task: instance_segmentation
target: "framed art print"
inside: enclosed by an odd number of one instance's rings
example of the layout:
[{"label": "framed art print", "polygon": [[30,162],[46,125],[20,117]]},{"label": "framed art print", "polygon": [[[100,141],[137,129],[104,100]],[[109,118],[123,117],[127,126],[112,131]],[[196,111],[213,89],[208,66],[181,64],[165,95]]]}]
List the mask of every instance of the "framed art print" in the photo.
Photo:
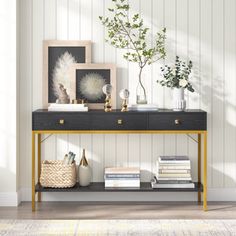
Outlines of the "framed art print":
[{"label": "framed art print", "polygon": [[70,93],[72,99],[83,99],[87,102],[90,109],[103,109],[104,107],[105,95],[102,90],[102,87],[106,84],[111,84],[113,89],[112,90],[111,100],[112,102],[112,108],[115,109],[116,107],[116,66],[113,64],[75,64],[71,66],[70,73],[71,84],[70,89],[71,87]]},{"label": "framed art print", "polygon": [[43,105],[46,109],[50,103],[55,103],[59,99],[68,99],[71,97],[69,93],[70,89],[70,85],[69,72],[71,66],[76,63],[91,63],[91,41],[82,41],[60,40],[45,40],[43,43],[43,52],[44,56],[43,69],[43,83]]}]

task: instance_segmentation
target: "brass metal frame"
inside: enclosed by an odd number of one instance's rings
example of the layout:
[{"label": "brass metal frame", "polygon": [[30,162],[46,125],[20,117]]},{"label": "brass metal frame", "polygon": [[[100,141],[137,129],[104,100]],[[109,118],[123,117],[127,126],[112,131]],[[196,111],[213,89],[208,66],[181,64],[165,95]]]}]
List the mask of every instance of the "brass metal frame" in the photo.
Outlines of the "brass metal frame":
[{"label": "brass metal frame", "polygon": [[[38,174],[37,178],[39,182],[40,175],[41,171],[41,144],[43,140],[41,135],[46,134],[51,134],[49,135],[56,134],[187,134],[185,135],[193,134],[197,134],[198,136],[198,182],[201,182],[202,168],[201,170],[202,158],[202,135],[203,137],[203,211],[207,211],[207,130],[38,130],[36,131],[32,131],[32,211],[35,211],[35,165],[35,135],[37,135],[37,156]],[[198,202],[201,203],[201,192],[198,192]],[[38,192],[38,202],[42,201],[41,200],[41,194],[42,193]]]}]

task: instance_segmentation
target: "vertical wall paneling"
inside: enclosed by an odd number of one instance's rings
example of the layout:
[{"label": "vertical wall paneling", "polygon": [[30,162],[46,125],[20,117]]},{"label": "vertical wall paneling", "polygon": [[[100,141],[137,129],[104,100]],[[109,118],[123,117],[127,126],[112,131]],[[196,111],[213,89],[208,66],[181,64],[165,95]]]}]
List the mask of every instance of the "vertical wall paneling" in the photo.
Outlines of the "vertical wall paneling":
[{"label": "vertical wall paneling", "polygon": [[[21,187],[26,186],[30,186],[31,174],[31,158],[31,108],[32,96],[31,92],[32,74],[32,16],[32,1],[28,0],[22,0],[20,7],[20,60],[19,59],[20,67],[20,81],[19,85],[20,95],[20,153],[20,177]],[[24,27],[27,25],[29,27]]]},{"label": "vertical wall paneling", "polygon": [[223,14],[224,6],[224,0],[214,0],[213,3],[213,49],[213,79],[212,83],[213,97],[212,106],[213,118],[212,122],[213,128],[213,133],[212,140],[214,144],[213,153],[213,177],[214,175],[213,182],[213,187],[223,187],[223,183],[224,177],[223,179],[224,166],[223,159],[224,161],[223,151],[224,147],[223,146],[224,141],[223,128],[223,123],[224,111],[223,107],[224,91],[224,54],[223,50],[224,46],[224,24],[223,26],[224,18],[224,12]]},{"label": "vertical wall paneling", "polygon": [[56,0],[44,0],[44,31],[45,39],[48,40],[52,39],[56,39]]},{"label": "vertical wall paneling", "polygon": [[[188,56],[188,37],[189,39],[188,30],[188,0],[180,0],[176,1],[176,34],[175,32],[176,38],[176,43],[175,47],[176,55],[178,55],[184,60],[186,60]],[[187,139],[186,135],[177,135],[176,138],[176,153],[179,155],[187,155],[187,150],[188,146]]]},{"label": "vertical wall paneling", "polygon": [[57,39],[60,40],[67,40],[68,38],[68,0],[56,0],[57,2],[57,10],[56,8],[57,14],[56,13],[57,18]]},{"label": "vertical wall paneling", "polygon": [[[200,81],[201,81],[199,73],[200,73],[200,53],[199,55],[200,47],[200,17],[199,19],[200,13],[200,0],[194,1],[196,0],[188,0],[188,5],[187,3],[188,9],[187,8],[188,16],[187,23],[188,28],[187,30],[188,34],[187,45],[187,59],[193,61],[193,73],[191,78],[191,82],[193,83],[194,88],[196,92],[194,93],[188,92],[188,102],[187,106],[191,108],[196,108],[196,109],[200,108],[200,101],[199,97],[200,91]],[[193,171],[193,175],[196,180],[197,174],[197,143],[195,142],[190,138],[188,138],[188,153],[192,161],[192,166],[194,166]],[[197,135],[193,135],[193,136],[197,141]]]},{"label": "vertical wall paneling", "polygon": [[129,145],[128,149],[129,163],[129,167],[140,167],[141,154],[140,150],[141,148],[140,135],[134,134],[129,134]]},{"label": "vertical wall paneling", "polygon": [[104,179],[104,171],[103,173],[104,167],[104,138],[103,140],[104,135],[100,134],[94,134],[93,137],[92,149],[93,151],[92,155],[93,155],[92,173],[93,179],[94,182],[103,181]]},{"label": "vertical wall paneling", "polygon": [[[43,19],[44,25],[44,39],[47,40],[51,40],[56,39],[56,12],[57,8],[56,7],[56,0],[44,0],[44,21]],[[42,159],[55,159],[56,157],[56,136],[54,135],[49,137],[46,141],[42,143]],[[42,77],[42,70],[40,73],[41,79]],[[44,134],[43,139],[47,137]],[[42,41],[41,43],[41,48],[42,46]],[[40,100],[42,100],[41,97]],[[42,52],[42,47],[41,50]],[[42,57],[41,60],[42,62]]]},{"label": "vertical wall paneling", "polygon": [[80,8],[81,18],[80,16],[81,24],[81,40],[90,40],[92,37],[92,18],[93,20],[92,11],[92,0],[88,0],[84,1],[85,0],[80,0]]},{"label": "vertical wall paneling", "polygon": [[[182,59],[192,59],[194,67],[192,79],[196,93],[187,93],[188,103],[188,108],[200,108],[208,111],[208,187],[236,187],[235,143],[236,131],[236,97],[235,93],[236,59],[236,4],[234,0],[129,0],[130,6],[129,17],[138,12],[144,19],[145,25],[150,28],[150,44],[153,44],[154,34],[165,26],[167,30],[167,56],[164,63],[173,64],[177,53]],[[118,93],[120,89],[127,87],[130,91],[130,103],[135,103],[138,78],[138,66],[134,63],[129,63],[123,59],[124,51],[116,49],[105,43],[105,30],[98,19],[98,16],[112,14],[106,9],[113,4],[111,0],[44,0],[40,1],[32,0],[22,0],[20,4],[20,123],[20,179],[22,187],[29,187],[31,176],[30,156],[31,118],[31,111],[41,107],[42,95],[42,39],[77,40],[93,40],[92,61],[98,63],[115,63],[117,67],[117,104],[119,109],[121,103]],[[42,153],[43,159],[62,159],[69,149],[77,154],[76,162],[79,162],[82,152],[82,148],[86,148],[86,155],[93,170],[93,181],[102,181],[104,166],[136,166],[142,168],[142,181],[149,181],[156,169],[156,160],[159,155],[188,154],[194,167],[193,175],[196,179],[197,143],[183,135],[140,135],[136,134],[120,135],[86,134],[88,135],[70,135],[42,136],[47,139],[42,143]],[[160,61],[144,70],[144,79],[148,94],[148,102],[157,103],[159,107],[171,108],[172,90],[157,85],[156,80],[160,78],[160,67],[164,62]]]},{"label": "vertical wall paneling", "polygon": [[235,183],[236,163],[235,158],[236,148],[235,144],[236,136],[235,130],[236,122],[236,111],[235,107],[236,95],[235,91],[236,91],[236,37],[236,28],[231,26],[236,24],[236,17],[235,13],[236,7],[236,3],[234,0],[230,0],[225,2],[224,23],[224,36],[225,34],[224,53],[225,59],[224,65],[225,91],[224,110],[225,118],[224,116],[225,132],[225,139],[224,146],[225,144],[224,161],[224,179],[225,187],[235,187]]},{"label": "vertical wall paneling", "polygon": [[109,167],[116,166],[117,162],[116,164],[116,141],[115,143],[116,136],[111,134],[107,134],[106,136],[105,134],[104,145],[104,167]]},{"label": "vertical wall paneling", "polygon": [[212,137],[212,122],[213,118],[212,109],[212,99],[213,95],[212,92],[212,86],[213,82],[212,80],[213,66],[212,62],[213,58],[212,52],[213,50],[212,46],[213,34],[212,36],[213,31],[212,24],[213,26],[212,17],[212,13],[213,14],[212,10],[212,6],[213,0],[206,1],[200,0],[200,9],[201,13],[200,17],[201,39],[201,67],[200,65],[201,71],[200,75],[201,79],[201,95],[200,93],[201,99],[201,108],[208,112],[207,122],[208,134],[208,182],[209,186],[212,186],[213,173],[212,168],[213,159],[212,152],[213,148]]},{"label": "vertical wall paneling", "polygon": [[152,177],[152,172],[151,174],[152,168],[152,146],[151,148],[152,141],[152,137],[151,135],[141,134],[141,140],[140,155],[141,176],[142,181],[149,182]]},{"label": "vertical wall paneling", "polygon": [[68,29],[69,39],[72,40],[79,40],[80,38],[80,19],[81,21],[80,14],[80,0],[75,0],[71,1],[69,0],[68,3]]},{"label": "vertical wall paneling", "polygon": [[[176,51],[176,19],[176,1],[170,0],[166,0],[165,2],[165,6],[164,10],[165,10],[164,14],[165,20],[164,18],[165,24],[166,29],[167,27],[167,35],[166,46],[167,54],[165,62],[167,64],[173,64],[175,59]],[[165,144],[165,154],[168,155],[172,155],[176,153],[176,135],[170,135],[165,135],[164,137],[165,141],[164,146]],[[172,94],[171,89],[167,88],[165,88],[164,93],[165,98],[164,103],[164,107],[167,108],[171,108],[172,98]]]},{"label": "vertical wall paneling", "polygon": [[32,80],[32,85],[31,89],[33,96],[31,99],[32,103],[32,109],[34,110],[38,108],[38,107],[42,107],[42,98],[41,100],[42,94],[42,41],[44,38],[44,1],[40,1],[34,0],[32,2],[33,21],[32,36],[32,46],[33,44],[32,53],[32,61],[33,65],[32,66],[32,75],[31,82]]},{"label": "vertical wall paneling", "polygon": [[93,45],[92,51],[93,55],[93,62],[98,63],[99,63],[103,62],[104,58],[104,29],[103,31],[104,28],[99,19],[99,16],[103,16],[103,12],[104,8],[103,1],[99,1],[93,0],[93,20],[92,25],[93,33],[92,37]]}]

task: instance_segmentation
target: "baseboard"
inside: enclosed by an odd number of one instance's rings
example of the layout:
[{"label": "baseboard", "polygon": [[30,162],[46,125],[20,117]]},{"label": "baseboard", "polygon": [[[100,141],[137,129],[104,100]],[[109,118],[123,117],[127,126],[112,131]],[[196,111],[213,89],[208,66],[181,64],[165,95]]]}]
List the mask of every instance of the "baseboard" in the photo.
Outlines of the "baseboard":
[{"label": "baseboard", "polygon": [[236,188],[210,188],[208,191],[208,200],[211,201],[236,201]]},{"label": "baseboard", "polygon": [[0,204],[1,208],[3,206],[18,206],[21,201],[20,194],[17,192],[0,192]]},{"label": "baseboard", "polygon": [[[159,201],[197,201],[197,193],[183,193],[179,192],[173,193],[162,192],[148,193],[141,192],[137,194],[138,193],[111,192],[113,193],[85,193],[82,192],[78,193],[42,193],[42,201],[102,201],[111,201],[109,202],[116,201],[144,201],[148,202]],[[208,189],[208,201],[235,201],[236,197],[236,188],[216,188],[212,189]],[[21,201],[31,201],[31,188],[21,188]]]}]

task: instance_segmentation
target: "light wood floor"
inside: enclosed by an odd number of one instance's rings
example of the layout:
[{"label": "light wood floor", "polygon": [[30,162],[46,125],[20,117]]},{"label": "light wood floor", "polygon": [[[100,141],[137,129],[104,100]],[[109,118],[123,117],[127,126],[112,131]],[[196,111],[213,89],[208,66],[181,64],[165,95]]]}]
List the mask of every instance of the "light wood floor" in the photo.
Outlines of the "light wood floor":
[{"label": "light wood floor", "polygon": [[0,207],[0,219],[236,219],[236,202],[229,203],[215,202],[209,203],[209,208],[208,212],[202,211],[202,206],[198,205],[195,203],[155,203],[126,203],[116,202],[111,204],[101,203],[56,202],[47,202],[37,203],[37,212],[31,212],[31,202],[24,202],[18,207]]}]

